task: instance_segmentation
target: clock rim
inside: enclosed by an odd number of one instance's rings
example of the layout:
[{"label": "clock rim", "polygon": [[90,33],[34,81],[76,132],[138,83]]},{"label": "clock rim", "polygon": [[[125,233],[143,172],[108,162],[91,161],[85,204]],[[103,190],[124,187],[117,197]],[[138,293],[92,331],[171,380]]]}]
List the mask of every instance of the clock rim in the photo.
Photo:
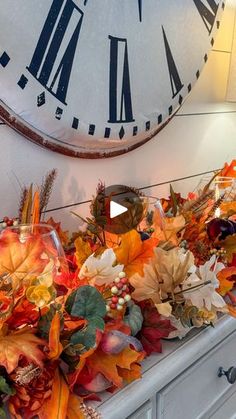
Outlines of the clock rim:
[{"label": "clock rim", "polygon": [[[49,136],[25,121],[13,111],[0,99],[0,118],[4,123],[15,131],[24,136],[28,140],[37,145],[43,148],[62,155],[70,157],[86,159],[101,159],[120,156],[136,149],[153,139],[171,120],[182,106],[182,104],[176,108],[168,118],[160,125],[156,128],[146,137],[138,142],[131,145],[130,146],[126,144],[123,148],[103,149],[93,149],[89,150],[84,147],[80,147],[80,150],[75,150],[62,144],[58,144],[59,140],[54,140]],[[187,95],[184,100],[189,96]]]},{"label": "clock rim", "polygon": [[[63,142],[44,133],[26,121],[12,110],[0,99],[0,119],[4,122],[11,128],[33,143],[43,148],[65,156],[84,159],[101,159],[119,156],[125,154],[138,148],[150,141],[171,121],[178,111],[181,108],[191,92],[192,86],[187,95],[183,99],[182,103],[172,111],[171,115],[155,128],[152,129],[148,135],[136,142],[130,145],[126,143],[123,147],[115,147],[108,149],[104,148],[99,149],[93,148],[89,149],[81,146],[77,146],[77,150],[75,151],[72,146],[63,145]],[[200,69],[198,69],[198,74],[197,79],[199,78],[205,65],[208,60],[208,55],[212,50],[214,44],[215,36],[210,39],[212,46],[204,56],[204,61]],[[221,13],[223,13],[225,6],[227,0],[220,0],[221,9]],[[215,35],[219,29],[221,21],[218,20],[218,25],[216,25]]]}]

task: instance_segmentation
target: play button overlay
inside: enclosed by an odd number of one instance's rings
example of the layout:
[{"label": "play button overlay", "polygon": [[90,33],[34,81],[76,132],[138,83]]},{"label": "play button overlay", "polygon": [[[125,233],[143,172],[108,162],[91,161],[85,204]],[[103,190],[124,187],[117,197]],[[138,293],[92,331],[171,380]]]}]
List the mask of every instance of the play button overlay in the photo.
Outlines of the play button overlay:
[{"label": "play button overlay", "polygon": [[122,214],[128,211],[128,208],[113,201],[111,201],[110,204],[110,217],[111,219],[121,215]]},{"label": "play button overlay", "polygon": [[98,193],[93,204],[92,212],[97,224],[101,226],[106,231],[118,235],[126,233],[131,230],[136,228],[146,214],[147,204],[147,199],[139,193],[139,191],[124,185],[112,185],[98,192]]}]

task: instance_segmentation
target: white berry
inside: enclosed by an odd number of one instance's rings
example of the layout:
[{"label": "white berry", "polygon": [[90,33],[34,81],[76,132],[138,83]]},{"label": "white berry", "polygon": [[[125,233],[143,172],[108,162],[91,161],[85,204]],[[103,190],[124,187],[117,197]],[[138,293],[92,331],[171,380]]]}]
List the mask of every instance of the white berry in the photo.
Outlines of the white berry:
[{"label": "white berry", "polygon": [[123,306],[118,304],[117,307],[118,312],[119,311],[123,310]]},{"label": "white berry", "polygon": [[124,273],[123,271],[119,273],[119,278],[121,279],[126,277],[125,271]]},{"label": "white berry", "polygon": [[127,303],[128,302],[131,300],[131,297],[128,293],[127,295],[125,295],[124,299]]},{"label": "white berry", "polygon": [[120,278],[118,277],[116,278],[115,278],[114,282],[117,283],[121,282],[120,281]]},{"label": "white berry", "polygon": [[119,291],[117,287],[115,286],[114,285],[111,289],[111,293],[114,294],[118,294]]},{"label": "white berry", "polygon": [[6,228],[7,227],[7,223],[4,222],[0,224],[3,226],[1,227]]},{"label": "white berry", "polygon": [[13,225],[13,226],[17,226],[18,224],[18,220],[14,220]]},{"label": "white berry", "polygon": [[124,305],[125,302],[124,298],[119,298],[118,303],[120,305]]},{"label": "white berry", "polygon": [[106,310],[108,313],[111,309],[109,305],[106,305]]}]

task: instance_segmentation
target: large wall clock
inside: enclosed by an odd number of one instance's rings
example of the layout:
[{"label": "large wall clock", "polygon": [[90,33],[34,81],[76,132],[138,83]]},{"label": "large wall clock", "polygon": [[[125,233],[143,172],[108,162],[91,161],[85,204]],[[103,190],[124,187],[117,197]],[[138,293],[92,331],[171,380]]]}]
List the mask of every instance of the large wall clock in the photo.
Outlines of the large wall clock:
[{"label": "large wall clock", "polygon": [[113,156],[132,150],[150,139],[166,124],[182,103],[196,81],[214,43],[215,33],[220,24],[220,20],[225,1],[217,0],[37,0],[1,0],[0,25],[0,117],[32,141],[56,151],[69,155],[88,158]]}]

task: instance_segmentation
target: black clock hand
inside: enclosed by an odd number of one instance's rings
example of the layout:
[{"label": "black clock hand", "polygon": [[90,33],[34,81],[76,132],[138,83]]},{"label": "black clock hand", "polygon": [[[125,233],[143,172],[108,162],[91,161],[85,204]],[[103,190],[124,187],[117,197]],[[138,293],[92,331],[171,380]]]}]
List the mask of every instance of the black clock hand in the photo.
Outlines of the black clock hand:
[{"label": "black clock hand", "polygon": [[142,20],[142,0],[138,0],[139,14],[140,23]]}]

